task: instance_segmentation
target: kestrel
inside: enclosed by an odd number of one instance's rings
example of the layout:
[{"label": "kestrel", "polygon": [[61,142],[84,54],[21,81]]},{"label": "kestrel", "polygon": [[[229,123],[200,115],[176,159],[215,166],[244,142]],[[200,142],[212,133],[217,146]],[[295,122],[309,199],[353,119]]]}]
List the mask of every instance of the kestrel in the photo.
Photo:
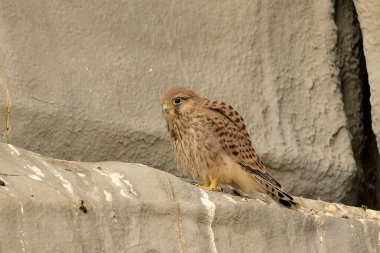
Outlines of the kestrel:
[{"label": "kestrel", "polygon": [[205,183],[202,188],[209,190],[220,191],[218,183],[230,185],[243,191],[251,196],[255,196],[258,192],[265,193],[280,204],[293,209],[298,208],[299,204],[293,200],[292,196],[283,191],[282,185],[269,173],[252,146],[243,118],[229,105],[220,101],[206,99],[199,96],[193,91],[184,87],[172,87],[164,93],[161,100],[163,113],[171,138],[172,148],[177,165],[194,178],[202,179]]}]

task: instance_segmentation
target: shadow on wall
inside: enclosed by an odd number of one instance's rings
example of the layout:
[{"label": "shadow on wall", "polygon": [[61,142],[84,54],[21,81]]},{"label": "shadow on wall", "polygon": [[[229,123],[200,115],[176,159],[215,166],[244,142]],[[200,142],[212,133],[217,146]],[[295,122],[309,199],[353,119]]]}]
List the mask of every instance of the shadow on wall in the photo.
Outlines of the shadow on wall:
[{"label": "shadow on wall", "polygon": [[358,193],[357,206],[365,205],[373,209],[380,209],[380,183],[377,175],[380,168],[380,158],[375,136],[372,128],[370,94],[370,87],[369,83],[365,57],[363,49],[363,37],[353,1],[337,0],[335,3],[335,22],[337,26],[337,56],[339,61],[341,89],[343,97],[344,108],[347,119],[348,128],[351,134],[351,143],[358,170],[357,180],[358,184],[356,186]]}]

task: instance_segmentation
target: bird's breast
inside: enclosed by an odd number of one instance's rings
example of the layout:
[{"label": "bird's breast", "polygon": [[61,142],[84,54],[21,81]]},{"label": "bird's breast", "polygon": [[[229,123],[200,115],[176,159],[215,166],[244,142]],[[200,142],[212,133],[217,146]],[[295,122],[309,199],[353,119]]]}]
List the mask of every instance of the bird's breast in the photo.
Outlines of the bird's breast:
[{"label": "bird's breast", "polygon": [[171,135],[171,140],[174,156],[178,167],[179,167],[194,177],[199,177],[200,170],[206,166],[202,152],[202,144],[199,140],[199,133],[190,125],[184,126],[183,123],[174,124],[170,127]]}]

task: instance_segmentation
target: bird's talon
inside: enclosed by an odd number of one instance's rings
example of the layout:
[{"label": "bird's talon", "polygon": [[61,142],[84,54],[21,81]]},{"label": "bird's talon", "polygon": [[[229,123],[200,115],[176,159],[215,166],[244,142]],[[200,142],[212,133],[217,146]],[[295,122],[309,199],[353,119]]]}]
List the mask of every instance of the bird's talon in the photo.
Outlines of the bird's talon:
[{"label": "bird's talon", "polygon": [[217,186],[213,187],[214,186],[200,186],[200,188],[210,191],[220,192],[222,191],[221,187]]},{"label": "bird's talon", "polygon": [[211,191],[221,192],[222,192],[222,191],[221,187],[215,187],[211,189],[213,190]]},{"label": "bird's talon", "polygon": [[205,189],[205,188],[210,187],[210,184],[206,183],[203,185],[198,184],[200,183],[195,183],[195,186]]}]

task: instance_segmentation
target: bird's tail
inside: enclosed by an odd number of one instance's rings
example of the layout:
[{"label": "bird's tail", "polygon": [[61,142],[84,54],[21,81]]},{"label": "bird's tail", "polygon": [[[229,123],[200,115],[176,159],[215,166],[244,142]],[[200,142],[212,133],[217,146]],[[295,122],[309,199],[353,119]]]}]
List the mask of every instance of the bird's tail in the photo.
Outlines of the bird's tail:
[{"label": "bird's tail", "polygon": [[[266,194],[272,198],[276,202],[286,207],[294,210],[298,209],[302,206],[294,200],[293,197],[284,191],[281,184],[276,180],[267,172],[263,172],[241,163],[240,164],[245,170],[249,175],[249,176],[254,182],[255,187],[254,191],[258,191]],[[250,192],[250,188],[247,188],[248,192]]]},{"label": "bird's tail", "polygon": [[301,208],[300,204],[295,201],[294,201],[293,197],[281,189],[277,187],[256,175],[254,175],[255,179],[258,183],[262,189],[262,191],[272,198],[275,201],[288,208],[295,210]]}]

